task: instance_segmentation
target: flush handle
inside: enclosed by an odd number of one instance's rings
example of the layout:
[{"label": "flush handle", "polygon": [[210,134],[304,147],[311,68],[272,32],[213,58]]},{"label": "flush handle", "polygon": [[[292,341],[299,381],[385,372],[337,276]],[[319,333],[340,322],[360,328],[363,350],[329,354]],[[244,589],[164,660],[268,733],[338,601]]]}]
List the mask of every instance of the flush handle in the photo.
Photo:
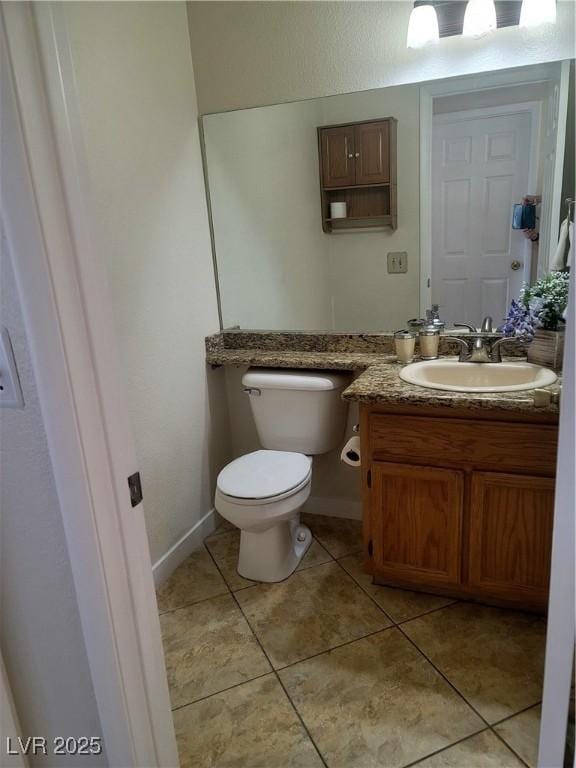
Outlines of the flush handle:
[{"label": "flush handle", "polygon": [[243,390],[246,395],[253,396],[261,396],[261,390],[257,388],[244,388]]}]

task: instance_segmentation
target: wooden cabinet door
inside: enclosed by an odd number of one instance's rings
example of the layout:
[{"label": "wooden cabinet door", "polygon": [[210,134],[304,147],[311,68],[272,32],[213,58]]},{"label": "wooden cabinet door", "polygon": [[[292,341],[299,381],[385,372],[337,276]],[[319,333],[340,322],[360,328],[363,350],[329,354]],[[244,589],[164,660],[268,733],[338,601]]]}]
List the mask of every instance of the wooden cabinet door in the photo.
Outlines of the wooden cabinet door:
[{"label": "wooden cabinet door", "polygon": [[469,581],[477,591],[492,597],[524,603],[528,606],[541,607],[546,605],[548,593],[552,538],[554,495],[554,480],[547,478],[507,474],[478,472],[472,474],[472,486],[470,516]]},{"label": "wooden cabinet door", "polygon": [[436,584],[446,586],[459,584],[461,580],[461,554],[464,483],[463,471],[380,462],[373,462],[372,468],[371,515],[373,563],[374,574],[393,581],[411,583],[424,586]]},{"label": "wooden cabinet door", "polygon": [[321,130],[321,150],[323,183],[323,187],[344,187],[354,185],[356,180],[356,162],[354,144],[354,126],[342,126],[344,127],[329,128]]},{"label": "wooden cabinet door", "polygon": [[363,123],[356,126],[355,144],[356,166],[356,183],[361,185],[388,183],[390,179],[390,126],[388,121],[378,121],[370,123]]}]

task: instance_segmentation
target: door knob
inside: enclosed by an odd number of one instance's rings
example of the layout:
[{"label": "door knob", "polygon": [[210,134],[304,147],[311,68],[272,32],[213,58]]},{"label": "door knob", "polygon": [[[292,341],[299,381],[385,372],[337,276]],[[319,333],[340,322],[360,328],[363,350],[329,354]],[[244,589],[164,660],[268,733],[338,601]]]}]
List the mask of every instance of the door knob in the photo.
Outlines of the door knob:
[{"label": "door knob", "polygon": [[522,263],[518,260],[513,260],[510,265],[512,270],[515,271],[519,270],[522,266]]}]

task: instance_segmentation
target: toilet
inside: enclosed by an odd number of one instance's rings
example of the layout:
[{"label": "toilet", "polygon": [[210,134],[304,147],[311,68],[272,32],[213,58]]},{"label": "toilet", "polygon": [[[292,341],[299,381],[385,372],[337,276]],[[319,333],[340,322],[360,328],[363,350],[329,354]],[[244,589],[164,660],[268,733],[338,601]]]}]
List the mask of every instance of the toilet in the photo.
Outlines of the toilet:
[{"label": "toilet", "polygon": [[246,454],[228,464],[218,475],[214,506],[221,516],[241,530],[238,573],[246,579],[263,582],[278,582],[288,577],[296,568],[310,546],[312,539],[310,530],[300,523],[300,511],[310,494],[312,474],[312,457],[336,449],[343,439],[347,415],[347,405],[341,398],[342,391],[349,384],[350,375],[338,372],[281,370],[250,368],[242,378],[244,391],[248,397],[262,449]]}]

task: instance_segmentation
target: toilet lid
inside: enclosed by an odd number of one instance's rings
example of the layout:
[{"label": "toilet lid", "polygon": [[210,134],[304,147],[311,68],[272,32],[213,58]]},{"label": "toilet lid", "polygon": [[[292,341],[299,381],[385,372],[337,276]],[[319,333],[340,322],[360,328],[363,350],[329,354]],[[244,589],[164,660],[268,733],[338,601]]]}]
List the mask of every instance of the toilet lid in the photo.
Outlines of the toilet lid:
[{"label": "toilet lid", "polygon": [[254,499],[261,499],[279,495],[285,493],[301,484],[310,475],[312,458],[300,453],[266,450],[259,450],[236,459],[226,466],[218,475],[217,484],[218,489],[225,495],[239,498]]}]

